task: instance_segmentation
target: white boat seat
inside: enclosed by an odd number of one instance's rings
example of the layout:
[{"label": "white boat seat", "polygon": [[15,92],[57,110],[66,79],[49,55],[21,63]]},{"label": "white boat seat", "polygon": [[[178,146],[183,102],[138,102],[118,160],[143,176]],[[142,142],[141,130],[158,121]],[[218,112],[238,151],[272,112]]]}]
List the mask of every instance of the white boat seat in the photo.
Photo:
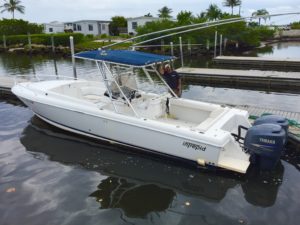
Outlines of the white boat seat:
[{"label": "white boat seat", "polygon": [[197,126],[196,129],[202,132],[204,132],[212,125],[215,120],[215,118],[210,117],[208,118],[201,123],[199,123],[201,124]]},{"label": "white boat seat", "polygon": [[224,108],[218,108],[220,109],[216,109],[212,111],[209,115],[209,117],[202,122],[195,128],[199,130],[199,131],[204,132],[208,130],[210,126],[212,126],[215,121],[217,121],[217,118],[225,111]]},{"label": "white boat seat", "polygon": [[85,96],[91,95],[98,96],[96,95],[101,96],[102,96],[104,92],[104,89],[102,88],[90,86],[84,86],[86,87],[81,87],[80,90],[82,95]]}]

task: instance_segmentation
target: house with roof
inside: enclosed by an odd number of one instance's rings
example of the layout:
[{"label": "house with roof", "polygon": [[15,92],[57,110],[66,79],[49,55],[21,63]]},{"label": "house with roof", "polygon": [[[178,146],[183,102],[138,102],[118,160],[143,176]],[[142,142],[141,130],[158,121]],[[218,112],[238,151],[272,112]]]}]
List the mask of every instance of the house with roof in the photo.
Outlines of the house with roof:
[{"label": "house with roof", "polygon": [[127,18],[127,22],[128,32],[129,35],[135,35],[137,34],[136,30],[138,26],[144,26],[146,23],[159,20],[162,19],[157,17],[141,16],[141,17],[129,18]]},{"label": "house with roof", "polygon": [[73,32],[77,33],[81,33],[85,35],[91,35],[95,36],[103,34],[109,35],[109,25],[111,21],[95,20],[81,20],[79,21],[61,23],[63,22],[54,21],[49,23],[45,23],[44,26],[44,32],[48,34],[54,33]]},{"label": "house with roof", "polygon": [[65,23],[65,29],[68,30],[72,30],[72,31],[77,33],[81,33],[85,35],[93,35],[95,36],[103,34],[109,35],[109,25],[111,21],[93,20],[82,20],[78,21],[70,23]]},{"label": "house with roof", "polygon": [[64,23],[57,21],[52,21],[54,22],[46,23],[44,25],[44,31],[46,34],[59,33],[63,33],[64,31]]}]

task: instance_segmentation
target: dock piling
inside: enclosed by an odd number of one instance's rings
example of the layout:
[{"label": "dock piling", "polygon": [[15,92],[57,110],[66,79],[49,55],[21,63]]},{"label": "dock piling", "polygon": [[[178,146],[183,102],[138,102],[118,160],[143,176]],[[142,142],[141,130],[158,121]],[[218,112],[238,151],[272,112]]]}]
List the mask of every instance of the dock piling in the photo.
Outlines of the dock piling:
[{"label": "dock piling", "polygon": [[52,52],[55,53],[55,48],[54,37],[52,34],[51,39]]},{"label": "dock piling", "polygon": [[74,44],[74,40],[73,36],[70,36],[70,46],[72,59],[73,71],[74,79],[77,79],[77,75],[75,61],[74,53],[75,55]]},{"label": "dock piling", "polygon": [[182,37],[179,37],[179,41],[180,53],[181,63],[181,67],[184,67],[183,56],[182,40]]},{"label": "dock piling", "polygon": [[222,53],[222,47],[223,37],[221,33],[220,38],[220,50],[219,54],[221,57]]},{"label": "dock piling", "polygon": [[218,36],[217,38],[218,33],[219,32],[215,31],[215,37],[214,50],[214,58],[216,58],[217,54],[217,42]]},{"label": "dock piling", "polygon": [[188,39],[188,50],[190,57],[192,54],[191,41],[192,40]]},{"label": "dock piling", "polygon": [[31,38],[31,34],[28,32],[27,36],[28,34],[28,43],[30,51],[32,50],[32,45]]},{"label": "dock piling", "polygon": [[173,42],[170,42],[171,56],[174,56],[174,47]]},{"label": "dock piling", "polygon": [[7,36],[3,35],[3,46],[5,50],[7,47],[6,41],[6,37]]}]

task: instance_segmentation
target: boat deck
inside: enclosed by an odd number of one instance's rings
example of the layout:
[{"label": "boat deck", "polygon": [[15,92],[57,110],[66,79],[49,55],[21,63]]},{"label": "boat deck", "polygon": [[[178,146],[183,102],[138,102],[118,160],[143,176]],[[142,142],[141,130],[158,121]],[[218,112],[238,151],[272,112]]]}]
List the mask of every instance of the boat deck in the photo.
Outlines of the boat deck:
[{"label": "boat deck", "polygon": [[167,115],[163,116],[157,119],[158,121],[173,125],[175,125],[179,127],[182,127],[193,128],[199,125],[199,124],[194,123],[180,120],[175,118],[174,116],[170,115]]}]

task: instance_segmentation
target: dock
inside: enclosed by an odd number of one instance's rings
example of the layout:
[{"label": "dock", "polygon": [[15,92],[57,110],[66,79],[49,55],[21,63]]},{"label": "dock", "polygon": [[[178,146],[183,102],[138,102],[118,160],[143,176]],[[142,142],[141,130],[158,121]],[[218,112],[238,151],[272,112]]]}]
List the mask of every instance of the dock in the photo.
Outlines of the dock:
[{"label": "dock", "polygon": [[238,66],[251,66],[257,68],[277,68],[286,70],[291,69],[299,71],[300,69],[300,58],[281,58],[253,57],[247,57],[227,56],[218,56],[212,60],[217,64],[222,64]]},{"label": "dock", "polygon": [[0,76],[0,96],[5,95],[12,95],[11,90],[11,88],[14,84],[14,79],[10,77]]},{"label": "dock", "polygon": [[254,87],[263,88],[267,90],[277,91],[284,90],[300,93],[300,72],[289,72],[273,71],[251,70],[243,70],[221,69],[199,68],[181,67],[176,70],[185,80],[190,81],[204,83],[208,83],[221,84],[226,86],[226,87],[230,86],[249,87]]}]

